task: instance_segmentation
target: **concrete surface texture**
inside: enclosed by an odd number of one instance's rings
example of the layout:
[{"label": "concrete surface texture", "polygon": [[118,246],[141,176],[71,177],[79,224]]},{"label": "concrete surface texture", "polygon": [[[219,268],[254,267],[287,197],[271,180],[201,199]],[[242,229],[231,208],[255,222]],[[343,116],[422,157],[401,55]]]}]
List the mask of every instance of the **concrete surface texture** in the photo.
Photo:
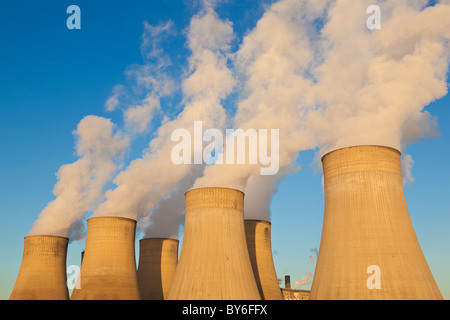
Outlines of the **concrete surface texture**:
[{"label": "concrete surface texture", "polygon": [[180,257],[172,286],[169,296],[169,300],[259,300],[260,297],[254,276],[248,252],[245,235],[243,214],[244,194],[237,190],[222,188],[203,188],[189,191],[185,194],[186,208],[185,227]]},{"label": "concrete surface texture", "polygon": [[149,238],[140,240],[140,246],[139,261],[137,275],[141,298],[143,300],[167,300],[176,270],[178,261],[178,251],[179,241],[174,239]]},{"label": "concrete surface texture", "polygon": [[68,239],[64,237],[43,235],[41,236],[27,236],[24,240],[24,250],[20,270],[9,300],[68,300],[69,298],[66,281],[66,259],[67,255]]},{"label": "concrete surface texture", "polygon": [[116,217],[96,217],[88,220],[87,227],[86,247],[80,271],[80,289],[74,289],[71,298],[73,300],[139,300],[140,296],[137,278],[135,255],[135,237],[136,221],[131,219]]},{"label": "concrete surface texture", "polygon": [[271,223],[267,221],[257,220],[246,220],[244,221],[247,244],[248,249],[253,271],[260,295],[262,300],[282,300],[282,294],[279,286],[273,259],[271,243]]},{"label": "concrete surface texture", "polygon": [[323,157],[325,204],[324,222],[319,254],[310,296],[310,300],[317,299],[332,299],[337,300],[352,299],[356,300],[371,299],[379,300],[388,299],[393,300],[402,299],[442,299],[442,296],[428,266],[413,228],[405,200],[401,170],[401,153],[395,149],[379,146],[360,146],[341,149],[327,154]]}]

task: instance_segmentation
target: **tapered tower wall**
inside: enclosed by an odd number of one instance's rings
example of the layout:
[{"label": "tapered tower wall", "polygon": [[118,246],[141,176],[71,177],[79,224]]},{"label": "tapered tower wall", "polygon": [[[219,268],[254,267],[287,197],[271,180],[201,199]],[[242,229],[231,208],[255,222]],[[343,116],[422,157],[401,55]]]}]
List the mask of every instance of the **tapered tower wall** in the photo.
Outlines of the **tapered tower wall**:
[{"label": "tapered tower wall", "polygon": [[139,300],[140,296],[137,278],[135,255],[135,237],[136,221],[131,219],[116,217],[96,217],[88,220],[87,228],[86,247],[80,271],[80,288],[73,291],[71,298],[73,300]]},{"label": "tapered tower wall", "polygon": [[69,300],[67,284],[66,265],[68,238],[56,236],[37,235],[35,236],[27,236],[24,240],[24,250],[20,270],[9,300]]},{"label": "tapered tower wall", "polygon": [[174,239],[149,238],[140,240],[140,248],[138,270],[137,274],[141,297],[142,300],[166,300],[168,297],[177,266],[178,258],[178,251],[179,241]]},{"label": "tapered tower wall", "polygon": [[260,297],[253,273],[246,242],[243,215],[244,194],[237,190],[222,188],[205,188],[192,190],[186,193],[186,213],[184,234],[180,257],[175,276],[169,296],[170,300],[259,300]]},{"label": "tapered tower wall", "polygon": [[279,286],[273,259],[271,241],[271,223],[267,221],[257,220],[245,220],[245,226],[247,245],[254,275],[260,294],[262,300],[281,300],[282,298],[281,290]]},{"label": "tapered tower wall", "polygon": [[378,299],[443,299],[441,294],[428,266],[413,228],[405,200],[401,170],[401,153],[395,149],[379,146],[361,146],[337,150],[328,154],[323,157],[325,203],[324,223],[318,259],[311,291],[310,299]]}]

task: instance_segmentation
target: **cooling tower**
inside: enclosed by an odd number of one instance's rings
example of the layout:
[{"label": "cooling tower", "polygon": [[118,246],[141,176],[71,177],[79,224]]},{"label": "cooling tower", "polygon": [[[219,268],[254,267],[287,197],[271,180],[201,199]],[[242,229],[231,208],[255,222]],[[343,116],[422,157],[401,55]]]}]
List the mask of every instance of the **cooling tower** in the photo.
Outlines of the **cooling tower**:
[{"label": "cooling tower", "polygon": [[244,194],[237,190],[222,188],[205,188],[188,191],[185,196],[186,206],[185,226],[182,246],[179,261],[169,296],[169,300],[259,300],[260,297],[253,273],[246,243],[243,214]]},{"label": "cooling tower", "polygon": [[443,299],[424,257],[410,219],[405,199],[401,171],[401,154],[397,150],[386,147],[372,146],[361,146],[342,149],[329,153],[323,157],[325,205],[324,221],[320,249],[311,292],[310,299],[357,300],[369,299],[384,300]]},{"label": "cooling tower", "polygon": [[179,241],[172,239],[149,238],[140,240],[140,249],[138,270],[137,274],[141,298],[143,300],[166,300],[168,297],[175,273],[178,260],[178,249]]},{"label": "cooling tower", "polygon": [[20,270],[14,287],[9,300],[68,300],[69,296],[66,281],[67,281],[66,270],[66,262],[68,242],[67,238],[56,236],[27,236],[24,240],[24,250]]},{"label": "cooling tower", "polygon": [[256,282],[262,300],[282,300],[282,296],[277,277],[274,265],[271,246],[271,223],[266,221],[256,220],[245,220],[244,223],[248,250],[252,267]]},{"label": "cooling tower", "polygon": [[86,247],[80,271],[80,288],[73,291],[71,298],[73,300],[140,300],[139,288],[137,280],[135,256],[135,235],[136,221],[131,219],[115,217],[96,217],[88,220],[87,225]]}]

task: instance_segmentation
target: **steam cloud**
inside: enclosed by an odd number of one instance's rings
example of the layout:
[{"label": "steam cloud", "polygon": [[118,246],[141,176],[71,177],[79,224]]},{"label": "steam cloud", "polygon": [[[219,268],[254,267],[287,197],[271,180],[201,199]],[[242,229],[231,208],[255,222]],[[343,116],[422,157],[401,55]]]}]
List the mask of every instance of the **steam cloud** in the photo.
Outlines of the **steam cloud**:
[{"label": "steam cloud", "polygon": [[[193,125],[195,120],[202,119],[203,125],[212,128],[223,128],[228,117],[220,102],[233,90],[235,82],[231,71],[227,66],[230,49],[230,43],[235,37],[230,23],[219,19],[215,11],[207,5],[200,13],[192,18],[188,33],[188,43],[192,54],[189,60],[189,76],[183,80],[182,87],[185,105],[183,110],[175,119],[166,122],[158,129],[157,136],[151,141],[149,151],[145,153],[141,159],[134,160],[127,169],[119,174],[115,180],[117,188],[106,193],[107,200],[95,211],[94,216],[126,216],[137,220],[146,217],[154,210],[148,221],[154,225],[161,221],[165,223],[157,225],[158,234],[164,233],[168,237],[177,237],[180,213],[184,202],[180,202],[180,193],[184,196],[186,186],[190,186],[197,176],[202,173],[194,166],[185,165],[177,166],[170,161],[173,145],[169,143],[173,131],[180,128],[185,128],[190,130],[193,137]],[[172,195],[173,203],[163,200]],[[174,227],[171,221],[176,223]]]},{"label": "steam cloud", "polygon": [[[183,220],[184,192],[191,187],[229,187],[243,190],[246,194],[245,218],[270,220],[270,202],[282,178],[300,168],[295,164],[301,150],[317,150],[317,158],[330,151],[347,146],[373,144],[394,147],[404,152],[407,146],[426,136],[434,136],[437,131],[437,121],[424,107],[447,94],[447,75],[450,58],[450,0],[438,1],[433,6],[424,0],[387,0],[379,3],[382,10],[382,30],[368,31],[366,9],[374,1],[324,0],[281,0],[269,6],[254,28],[247,33],[236,52],[232,51],[231,43],[235,40],[232,23],[219,17],[214,8],[219,1],[204,1],[199,13],[192,18],[187,33],[187,42],[191,53],[188,72],[181,81],[182,111],[174,118],[166,115],[142,157],[134,161],[115,177],[116,188],[106,192],[106,200],[95,211],[94,216],[121,216],[138,219],[147,237],[177,237],[178,229]],[[259,176],[259,165],[214,165],[210,166],[174,165],[171,161],[171,152],[174,145],[170,140],[173,131],[182,128],[192,132],[194,121],[202,121],[204,128],[280,129],[279,161],[280,169],[276,176]],[[57,199],[45,208],[32,232],[43,232],[43,226],[54,224],[53,230],[70,232],[79,219],[99,201],[104,184],[115,172],[114,162],[128,145],[107,126],[108,139],[113,141],[106,151],[94,141],[90,148],[102,150],[93,155],[80,151],[80,161],[60,169],[59,181],[55,188]],[[161,112],[160,99],[175,92],[178,83],[163,71],[172,63],[159,47],[159,36],[173,32],[174,26],[169,22],[155,27],[145,24],[142,49],[149,64],[128,70],[128,74],[143,92],[141,103],[124,109],[125,132],[131,137],[147,130],[155,114]],[[104,106],[111,111],[118,109],[127,89],[119,84]],[[233,93],[239,94],[235,114],[229,117],[222,103]],[[411,170],[413,158],[404,153],[403,164],[405,182],[413,181]],[[97,160],[110,164],[108,172],[98,171]]]},{"label": "steam cloud", "polygon": [[[278,177],[266,178],[257,176],[255,169],[244,166],[214,166],[206,168],[204,176],[195,183],[194,187],[221,186],[245,189],[248,208],[258,208],[261,198],[267,204],[276,190],[276,186],[282,177],[292,171],[300,151],[318,149],[318,157],[335,149],[357,145],[385,145],[404,151],[407,145],[423,137],[436,135],[437,122],[423,107],[447,94],[447,74],[450,55],[449,45],[450,33],[450,7],[448,1],[429,6],[427,1],[386,1],[382,2],[383,21],[381,30],[371,31],[365,26],[368,16],[364,14],[371,1],[304,1],[284,0],[274,4],[268,9],[255,28],[245,38],[236,56],[236,64],[243,73],[245,98],[238,103],[238,109],[234,121],[236,127],[251,128],[280,128],[280,172]],[[404,154],[403,163],[405,182],[412,182],[411,168],[413,161],[410,155]],[[255,214],[267,219],[267,207]]]},{"label": "steam cloud", "polygon": [[56,198],[43,209],[29,234],[34,235],[46,234],[68,237],[72,234],[71,240],[78,239],[79,233],[73,231],[81,227],[80,221],[88,211],[92,210],[94,206],[103,200],[103,189],[105,185],[114,175],[121,158],[128,144],[128,139],[120,132],[114,133],[114,125],[109,119],[93,116],[87,116],[78,124],[77,129],[74,133],[77,137],[76,148],[79,159],[74,163],[62,166],[57,173],[58,181],[53,191]]},{"label": "steam cloud", "polygon": [[314,275],[310,272],[307,272],[306,276],[301,279],[300,281],[296,281],[294,285],[294,287],[296,290],[298,286],[299,287],[311,284],[311,279],[313,276]]}]

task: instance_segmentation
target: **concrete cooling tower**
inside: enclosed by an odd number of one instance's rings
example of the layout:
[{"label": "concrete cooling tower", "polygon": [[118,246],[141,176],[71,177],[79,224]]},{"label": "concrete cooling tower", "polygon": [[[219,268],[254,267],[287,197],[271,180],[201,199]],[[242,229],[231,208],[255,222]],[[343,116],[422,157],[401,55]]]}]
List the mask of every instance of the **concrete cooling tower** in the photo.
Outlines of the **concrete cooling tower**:
[{"label": "concrete cooling tower", "polygon": [[441,294],[424,257],[410,219],[405,199],[401,171],[401,155],[399,151],[387,147],[373,146],[362,146],[342,149],[327,154],[323,157],[325,204],[324,222],[318,259],[311,291],[310,299],[357,300],[373,299],[378,300],[408,300],[443,299]]},{"label": "concrete cooling tower", "polygon": [[68,300],[69,298],[66,280],[66,262],[68,242],[67,238],[56,236],[27,236],[24,240],[24,250],[20,270],[14,287],[9,300]]},{"label": "concrete cooling tower", "polygon": [[253,271],[260,295],[262,300],[282,300],[282,296],[277,277],[272,255],[271,240],[271,223],[266,221],[256,220],[246,220],[244,221],[247,244],[248,249]]},{"label": "concrete cooling tower", "polygon": [[170,300],[259,300],[260,297],[253,273],[246,242],[243,215],[244,194],[237,190],[222,188],[204,188],[188,191],[185,196],[186,208],[185,227],[180,257],[169,297]]},{"label": "concrete cooling tower", "polygon": [[143,300],[167,300],[177,266],[178,258],[178,251],[179,241],[172,239],[149,238],[140,240],[140,247],[139,262],[137,274],[141,298]]},{"label": "concrete cooling tower", "polygon": [[116,217],[96,217],[88,220],[87,227],[86,248],[79,275],[80,279],[80,288],[73,291],[71,298],[73,300],[139,300],[140,296],[136,273],[135,250],[135,237],[136,221],[131,219]]}]

